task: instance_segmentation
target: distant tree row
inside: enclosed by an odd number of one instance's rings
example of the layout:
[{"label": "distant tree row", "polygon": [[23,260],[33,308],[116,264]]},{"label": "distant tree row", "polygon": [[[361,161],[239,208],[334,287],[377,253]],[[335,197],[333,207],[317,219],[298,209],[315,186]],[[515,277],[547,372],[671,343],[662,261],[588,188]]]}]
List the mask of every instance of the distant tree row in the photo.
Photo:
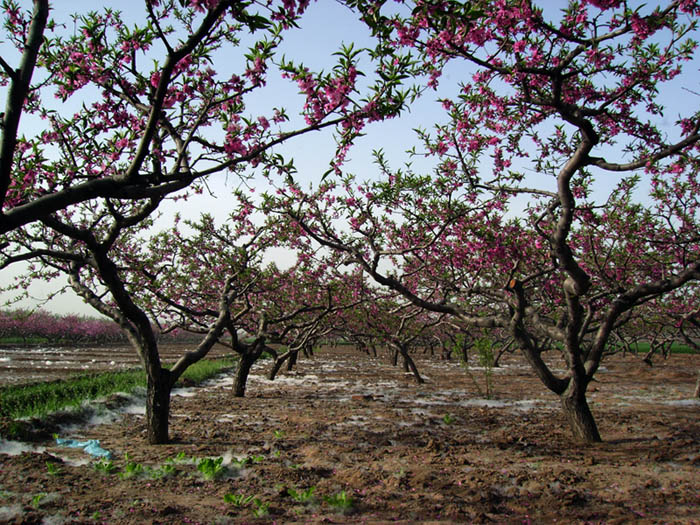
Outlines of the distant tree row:
[{"label": "distant tree row", "polygon": [[[18,309],[0,310],[0,342],[7,341],[28,342],[46,340],[51,343],[74,344],[97,344],[126,343],[127,339],[120,327],[112,320],[72,314],[66,315],[55,314],[40,310]],[[169,340],[184,340],[192,336],[182,331],[174,331],[160,336]]]},{"label": "distant tree row", "polygon": [[59,315],[39,310],[14,309],[0,311],[0,340],[19,340],[26,342],[45,339],[51,342],[59,342],[72,344],[87,343],[112,343],[126,341],[125,336],[117,324],[110,320],[74,315]]}]

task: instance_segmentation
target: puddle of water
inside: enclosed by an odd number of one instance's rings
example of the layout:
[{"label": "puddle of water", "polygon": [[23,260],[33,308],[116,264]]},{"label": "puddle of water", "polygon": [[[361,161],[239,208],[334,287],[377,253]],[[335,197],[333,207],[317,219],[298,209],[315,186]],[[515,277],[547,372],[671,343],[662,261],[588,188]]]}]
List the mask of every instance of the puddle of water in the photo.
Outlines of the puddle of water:
[{"label": "puddle of water", "polygon": [[46,451],[46,447],[36,447],[30,444],[22,442],[9,440],[0,439],[0,454],[4,454],[14,456],[19,455],[25,452],[42,453]]},{"label": "puddle of water", "polygon": [[197,390],[193,388],[176,388],[171,391],[171,396],[188,397],[195,397],[197,394]]},{"label": "puddle of water", "polygon": [[677,400],[672,400],[664,401],[663,403],[668,405],[675,406],[700,406],[700,399],[681,399]]},{"label": "puddle of water", "polygon": [[22,504],[13,504],[15,505],[4,506],[0,507],[0,521],[5,523],[9,523],[20,518],[24,512]]}]

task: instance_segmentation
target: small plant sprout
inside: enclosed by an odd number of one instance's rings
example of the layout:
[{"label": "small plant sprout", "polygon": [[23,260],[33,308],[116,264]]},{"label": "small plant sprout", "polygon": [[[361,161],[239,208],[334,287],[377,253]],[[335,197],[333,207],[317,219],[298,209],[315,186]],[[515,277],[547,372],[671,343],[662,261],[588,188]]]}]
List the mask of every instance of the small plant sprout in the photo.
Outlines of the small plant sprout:
[{"label": "small plant sprout", "polygon": [[125,479],[141,475],[144,471],[144,467],[140,464],[129,460],[128,454],[125,454],[125,458],[126,462],[124,469],[119,475],[121,479]]},{"label": "small plant sprout", "polygon": [[258,498],[256,498],[252,501],[256,508],[253,511],[253,515],[256,517],[262,517],[266,516],[269,512],[269,508],[270,504],[263,502]]},{"label": "small plant sprout", "polygon": [[445,424],[448,425],[449,425],[455,421],[455,417],[449,414],[445,414],[442,419]]},{"label": "small plant sprout", "polygon": [[324,499],[329,505],[338,509],[342,512],[350,511],[354,505],[354,500],[350,494],[345,491],[340,491],[342,492],[329,496],[325,496]]},{"label": "small plant sprout", "polygon": [[41,504],[41,502],[47,494],[45,493],[39,493],[34,496],[33,497],[31,503],[32,507],[38,509]]},{"label": "small plant sprout", "polygon": [[101,459],[93,464],[93,467],[95,470],[104,474],[112,474],[118,469],[111,460]]},{"label": "small plant sprout", "polygon": [[273,433],[275,439],[281,439],[283,438],[285,434],[284,431],[280,430],[274,430]]},{"label": "small plant sprout", "polygon": [[219,457],[215,459],[209,458],[202,459],[198,462],[197,467],[198,471],[203,475],[204,479],[209,480],[213,480],[221,476],[225,469],[223,462],[223,457]]},{"label": "small plant sprout", "polygon": [[253,495],[236,494],[232,494],[228,493],[230,494],[225,494],[223,498],[225,502],[230,504],[237,508],[241,508],[246,506],[252,502],[256,499]]},{"label": "small plant sprout", "polygon": [[165,463],[158,468],[149,470],[150,476],[156,479],[167,477],[175,472],[175,466],[171,463]]},{"label": "small plant sprout", "polygon": [[187,461],[187,457],[185,452],[183,451],[182,451],[172,458],[168,458],[165,462],[171,464],[174,463],[183,463]]},{"label": "small plant sprout", "polygon": [[46,461],[46,466],[48,474],[52,476],[57,476],[61,474],[62,469],[55,463],[50,461]]},{"label": "small plant sprout", "polygon": [[315,499],[314,497],[315,487],[312,486],[302,491],[297,491],[293,489],[288,489],[288,493],[292,499],[300,503],[309,503],[314,501]]},{"label": "small plant sprout", "polygon": [[248,458],[241,458],[239,459],[233,459],[231,463],[237,468],[242,468],[246,465],[248,464],[249,460]]}]

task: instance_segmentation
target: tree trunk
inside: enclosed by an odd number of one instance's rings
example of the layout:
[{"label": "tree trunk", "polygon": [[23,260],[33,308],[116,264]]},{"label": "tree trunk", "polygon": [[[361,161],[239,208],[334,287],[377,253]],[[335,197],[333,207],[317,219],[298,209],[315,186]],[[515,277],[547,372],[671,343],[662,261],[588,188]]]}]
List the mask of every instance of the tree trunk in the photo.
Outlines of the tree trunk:
[{"label": "tree trunk", "polygon": [[698,399],[700,399],[700,371],[699,369],[694,393],[694,397]]},{"label": "tree trunk", "polygon": [[397,350],[395,350],[392,355],[391,359],[391,363],[393,366],[397,366],[398,362],[399,351]]},{"label": "tree trunk", "polygon": [[277,374],[286,360],[290,357],[291,353],[288,351],[277,358],[274,363],[272,368],[269,373],[268,378],[271,381],[275,379]]},{"label": "tree trunk", "polygon": [[146,408],[147,430],[147,439],[149,444],[165,444],[169,442],[169,436],[168,432],[169,424],[170,398],[171,388],[170,373],[167,369],[162,369],[156,378],[148,377],[147,382],[147,399]]},{"label": "tree trunk", "polygon": [[297,361],[298,354],[298,350],[292,352],[287,362],[287,371],[292,371],[292,370],[295,365]]},{"label": "tree trunk", "polygon": [[246,352],[241,354],[238,367],[236,373],[233,390],[235,397],[244,397],[248,376],[251,368],[258,357],[254,354],[250,354]]},{"label": "tree trunk", "polygon": [[596,443],[602,441],[594,418],[588,404],[585,396],[585,392],[572,394],[568,389],[560,397],[562,408],[570,425],[573,435],[575,439],[587,443]]},{"label": "tree trunk", "polygon": [[444,343],[441,345],[442,359],[446,361],[450,361],[451,359],[452,350]]},{"label": "tree trunk", "polygon": [[461,360],[466,364],[468,364],[469,358],[468,353],[468,349],[466,343],[464,345],[460,347],[461,355]]},{"label": "tree trunk", "polygon": [[410,372],[410,371],[407,354],[402,353],[403,364],[403,368],[404,372]]},{"label": "tree trunk", "polygon": [[404,362],[405,367],[413,373],[415,379],[418,384],[424,384],[425,382],[421,376],[414,362],[410,356],[406,351],[401,352]]},{"label": "tree trunk", "polygon": [[508,348],[508,346],[504,346],[504,348],[498,352],[494,361],[492,364],[492,368],[500,368],[500,361],[502,356],[507,352]]}]

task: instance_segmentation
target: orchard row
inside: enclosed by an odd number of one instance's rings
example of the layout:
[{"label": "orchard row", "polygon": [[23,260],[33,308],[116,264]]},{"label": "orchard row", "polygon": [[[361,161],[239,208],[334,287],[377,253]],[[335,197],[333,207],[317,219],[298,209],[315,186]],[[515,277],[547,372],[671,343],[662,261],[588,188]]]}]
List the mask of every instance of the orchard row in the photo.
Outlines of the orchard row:
[{"label": "orchard row", "polygon": [[[123,343],[127,342],[125,334],[113,320],[74,315],[65,315],[55,314],[39,310],[13,309],[15,310],[0,310],[0,342],[28,344],[35,343],[64,344],[68,345],[83,344],[100,344]],[[170,342],[180,340],[184,341],[190,337],[187,333],[180,330],[170,334],[161,334],[161,340],[166,339]]]}]

